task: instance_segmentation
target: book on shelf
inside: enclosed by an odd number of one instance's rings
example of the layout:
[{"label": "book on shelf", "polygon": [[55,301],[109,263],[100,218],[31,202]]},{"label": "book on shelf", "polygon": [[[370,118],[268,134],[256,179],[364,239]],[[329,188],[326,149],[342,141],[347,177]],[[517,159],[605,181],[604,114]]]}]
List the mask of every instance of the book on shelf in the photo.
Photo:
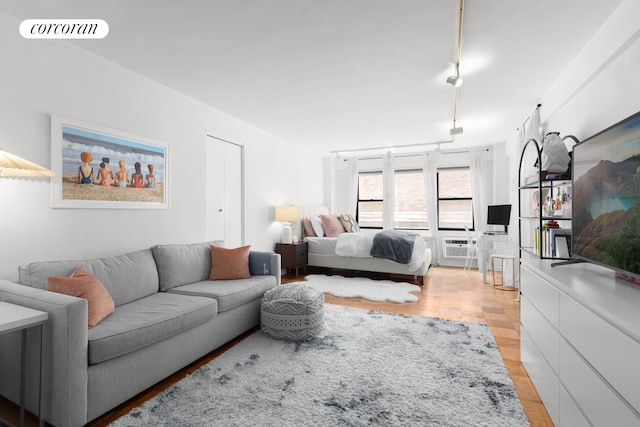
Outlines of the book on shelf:
[{"label": "book on shelf", "polygon": [[540,171],[540,172],[524,177],[524,185],[529,185],[537,183],[541,180],[543,181],[564,180],[571,180],[571,172],[554,172]]},{"label": "book on shelf", "polygon": [[570,249],[571,235],[556,235],[555,238],[555,243],[556,257],[561,258],[569,258],[571,255]]},{"label": "book on shelf", "polygon": [[[537,255],[549,258],[556,258],[554,257],[567,258],[570,256],[571,238],[571,229],[564,228],[543,228],[541,231],[539,227],[534,228],[534,251]],[[557,244],[561,245],[560,250]]]},{"label": "book on shelf", "polygon": [[568,257],[568,255],[560,255],[557,250],[556,242],[563,239],[558,239],[558,237],[562,237],[566,243],[567,249],[571,238],[571,229],[554,228],[550,228],[545,230],[545,256],[550,257]]},{"label": "book on shelf", "polygon": [[571,178],[571,173],[569,172],[563,172],[559,173],[555,172],[542,172],[544,177],[543,179],[546,180],[570,180]]},{"label": "book on shelf", "polygon": [[534,230],[534,251],[537,255],[541,255],[540,248],[540,227],[536,226]]},{"label": "book on shelf", "polygon": [[533,184],[538,182],[540,177],[539,173],[535,173],[535,174],[525,177],[524,181],[525,185],[528,185]]}]

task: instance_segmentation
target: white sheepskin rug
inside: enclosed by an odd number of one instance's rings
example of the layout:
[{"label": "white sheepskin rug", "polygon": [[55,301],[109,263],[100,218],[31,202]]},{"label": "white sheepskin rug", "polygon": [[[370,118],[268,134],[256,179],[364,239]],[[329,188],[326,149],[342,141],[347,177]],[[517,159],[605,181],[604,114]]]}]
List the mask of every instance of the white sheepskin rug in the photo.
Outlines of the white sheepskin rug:
[{"label": "white sheepskin rug", "polygon": [[398,282],[387,280],[373,280],[368,278],[358,277],[345,277],[337,275],[309,275],[305,277],[305,284],[324,293],[328,293],[337,297],[349,298],[358,297],[373,301],[387,301],[399,303],[418,301],[418,296],[410,292],[417,292],[421,290],[419,286],[405,282]]}]

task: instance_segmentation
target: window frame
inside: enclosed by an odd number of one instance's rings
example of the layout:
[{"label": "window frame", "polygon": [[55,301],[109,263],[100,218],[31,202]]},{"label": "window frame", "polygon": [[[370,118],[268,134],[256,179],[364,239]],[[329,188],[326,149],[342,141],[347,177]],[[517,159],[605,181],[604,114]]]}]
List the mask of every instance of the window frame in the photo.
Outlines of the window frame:
[{"label": "window frame", "polygon": [[[384,174],[382,170],[373,170],[369,171],[358,171],[358,189],[357,193],[356,214],[356,221],[361,229],[377,229],[382,230],[384,227],[384,208],[382,214],[382,225],[378,227],[374,226],[363,226],[360,222],[360,203],[381,203],[384,207]],[[379,175],[382,179],[383,188],[382,189],[383,198],[379,199],[360,199],[360,177],[363,175]]]},{"label": "window frame", "polygon": [[438,220],[438,231],[464,231],[464,227],[457,228],[449,227],[440,227],[440,201],[459,201],[471,200],[471,225],[470,230],[475,232],[475,217],[473,211],[473,202],[474,204],[473,194],[469,197],[440,197],[440,172],[445,171],[464,170],[469,171],[470,176],[470,167],[466,166],[459,166],[455,167],[451,167],[441,168],[437,169],[436,176],[436,197]]}]

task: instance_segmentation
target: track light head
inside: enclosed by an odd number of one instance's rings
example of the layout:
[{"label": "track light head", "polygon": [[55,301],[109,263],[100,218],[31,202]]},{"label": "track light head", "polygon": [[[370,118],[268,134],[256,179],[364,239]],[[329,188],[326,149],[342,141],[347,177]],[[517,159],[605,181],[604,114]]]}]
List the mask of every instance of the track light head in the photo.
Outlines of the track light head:
[{"label": "track light head", "polygon": [[462,85],[463,81],[463,79],[459,76],[449,76],[446,81],[449,85],[450,84],[455,87],[459,87]]},{"label": "track light head", "polygon": [[463,132],[463,128],[461,127],[455,127],[455,126],[449,130],[449,134],[452,136],[462,134]]}]

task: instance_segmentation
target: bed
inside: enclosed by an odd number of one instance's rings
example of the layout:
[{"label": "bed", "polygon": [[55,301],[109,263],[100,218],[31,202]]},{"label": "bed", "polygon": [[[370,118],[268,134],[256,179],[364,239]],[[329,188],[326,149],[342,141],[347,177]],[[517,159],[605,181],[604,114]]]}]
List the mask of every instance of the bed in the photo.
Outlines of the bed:
[{"label": "bed", "polygon": [[[377,232],[369,230],[352,233],[345,233],[336,237],[327,237],[305,236],[301,226],[298,236],[303,236],[308,245],[308,266],[393,274],[413,276],[414,280],[422,285],[426,274],[431,263],[431,251],[420,236],[416,236],[416,243],[412,250],[408,263],[394,261],[390,259],[376,257],[362,253],[362,248],[355,249],[350,246],[356,238],[359,246],[362,238],[366,241],[374,239]],[[309,218],[330,213],[325,206],[300,206],[301,218]]]}]

